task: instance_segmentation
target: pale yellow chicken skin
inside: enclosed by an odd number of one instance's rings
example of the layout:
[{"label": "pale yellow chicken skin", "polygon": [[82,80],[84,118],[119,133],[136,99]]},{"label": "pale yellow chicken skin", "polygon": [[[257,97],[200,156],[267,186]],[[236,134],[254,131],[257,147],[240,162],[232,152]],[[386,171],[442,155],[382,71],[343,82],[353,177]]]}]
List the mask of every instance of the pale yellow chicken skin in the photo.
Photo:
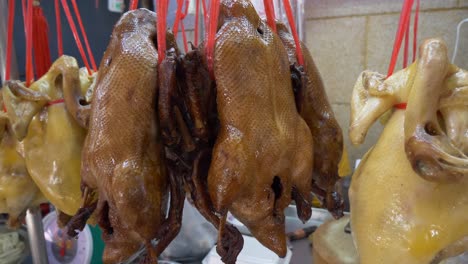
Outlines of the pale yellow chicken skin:
[{"label": "pale yellow chicken skin", "polygon": [[46,200],[30,177],[27,171],[25,161],[17,152],[18,142],[7,129],[0,140],[0,212],[9,214],[8,223],[9,227],[18,227],[21,223],[19,217],[25,212],[27,208],[37,206],[41,203],[45,202]]},{"label": "pale yellow chicken skin", "polygon": [[24,157],[28,171],[32,178],[46,198],[59,210],[68,215],[74,215],[81,204],[80,176],[81,156],[81,151],[87,131],[78,125],[64,102],[52,103],[63,98],[66,89],[70,89],[70,85],[79,85],[83,97],[93,81],[93,77],[87,75],[83,68],[80,72],[75,58],[67,56],[61,56],[52,66],[48,73],[27,88],[18,82],[6,86],[3,92],[8,113],[12,122],[16,137],[20,139],[24,145]]},{"label": "pale yellow chicken skin", "polygon": [[426,181],[414,172],[406,157],[404,150],[404,135],[403,131],[404,115],[404,110],[397,110],[388,122],[378,142],[362,160],[358,170],[354,173],[350,190],[351,214],[351,221],[353,233],[362,264],[371,263],[401,263],[410,264],[429,263],[439,251],[456,241],[468,235],[468,178],[458,183],[443,184]]},{"label": "pale yellow chicken skin", "polygon": [[[391,114],[377,143],[364,157],[353,176],[350,190],[351,224],[354,240],[362,264],[375,263],[394,263],[417,264],[435,263],[468,250],[468,175],[464,172],[467,162],[466,146],[468,130],[468,81],[468,72],[448,63],[446,44],[440,39],[428,39],[421,45],[419,59],[409,67],[396,73],[387,79],[378,73],[363,72],[357,82],[353,93],[350,132],[351,141],[355,144],[362,143],[368,129],[375,121],[396,104],[408,102],[407,110],[397,109]],[[411,162],[414,149],[426,157],[437,154],[442,165],[442,170],[430,163],[423,164]],[[408,143],[408,135],[412,135],[422,143],[417,145]],[[427,127],[415,133],[411,130],[416,124]],[[453,177],[445,172],[453,170],[459,176]],[[425,170],[415,170],[414,164]],[[428,177],[428,171],[434,177]],[[429,125],[436,128],[430,130]]]}]

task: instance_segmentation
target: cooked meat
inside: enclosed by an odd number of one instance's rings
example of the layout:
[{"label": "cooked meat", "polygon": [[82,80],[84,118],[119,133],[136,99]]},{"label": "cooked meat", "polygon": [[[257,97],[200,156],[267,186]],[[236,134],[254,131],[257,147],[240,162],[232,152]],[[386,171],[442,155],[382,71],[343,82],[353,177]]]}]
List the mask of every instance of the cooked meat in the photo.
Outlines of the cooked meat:
[{"label": "cooked meat", "polygon": [[[8,119],[4,113],[0,111],[0,126],[3,131],[0,135],[0,213],[8,213],[8,225],[11,229],[21,226],[22,218],[27,208],[37,206],[41,203],[46,202],[44,197],[33,181],[28,173],[25,162],[18,152],[22,146],[12,134],[11,128]],[[0,107],[3,103],[0,94],[0,95]]]},{"label": "cooked meat", "polygon": [[[409,67],[394,74],[387,79],[378,73],[363,72],[357,82],[353,91],[350,136],[353,143],[361,143],[371,124],[395,104],[407,102],[407,110],[398,109],[394,110],[377,143],[365,156],[353,176],[350,192],[351,214],[351,226],[361,263],[438,263],[441,259],[456,255],[468,249],[468,178],[466,174],[456,180],[450,177],[442,181],[436,181],[418,173],[422,171],[414,166],[411,155],[408,156],[407,136],[412,134],[405,133],[416,125],[429,121],[433,112],[442,111],[437,125],[453,139],[451,148],[459,149],[466,158],[467,152],[463,147],[466,140],[467,101],[460,91],[465,89],[468,80],[466,71],[448,63],[445,44],[440,39],[431,39],[425,41],[421,46],[418,60]],[[428,156],[437,154],[441,145],[441,151],[448,150],[442,145],[446,136],[443,132],[437,136],[441,140],[433,140],[428,137],[417,137],[416,140],[429,139],[416,144],[408,149],[423,148],[426,152],[418,152]],[[434,170],[434,177],[445,178],[455,167],[447,166],[440,170]],[[431,101],[420,101],[428,96],[427,91],[431,91]],[[442,160],[448,157],[451,153],[447,153],[440,156]],[[427,166],[431,170],[435,167]]]},{"label": "cooked meat", "polygon": [[[312,139],[309,128],[297,112],[291,83],[288,56],[279,37],[271,31],[259,17],[251,3],[246,0],[226,1],[221,2],[219,30],[216,35],[216,42],[214,62],[214,75],[216,83],[217,107],[220,127],[213,150],[213,155],[207,180],[208,190],[215,209],[222,217],[218,230],[223,235],[225,218],[228,211],[248,227],[254,236],[264,245],[280,256],[286,256],[285,220],[284,211],[294,197],[298,201],[301,208],[299,215],[302,220],[307,220],[310,216],[311,207],[305,205],[311,200],[312,156]],[[222,241],[218,241],[218,251],[223,251]]]},{"label": "cooked meat", "polygon": [[62,99],[68,93],[76,88],[83,95],[92,82],[92,78],[78,68],[78,64],[74,58],[66,56],[62,56],[53,64],[47,73],[28,88],[23,83],[16,81],[8,82],[3,92],[8,115],[12,121],[16,136],[24,141],[24,157],[29,174],[46,198],[59,210],[68,215],[73,215],[80,206],[81,201],[80,180],[81,151],[86,132],[74,119],[68,110],[68,105],[61,103],[45,106],[50,102]]},{"label": "cooked meat", "polygon": [[320,74],[314,62],[310,53],[303,42],[301,46],[304,58],[304,66],[300,67],[297,62],[296,56],[296,46],[293,37],[289,32],[284,24],[278,22],[277,25],[278,34],[282,41],[288,54],[296,100],[296,104],[301,116],[307,124],[311,132],[313,140],[313,145],[314,169],[312,183],[312,190],[317,197],[322,201],[323,206],[329,210],[336,217],[340,217],[343,215],[344,205],[340,195],[335,190],[335,185],[339,178],[338,170],[343,151],[343,138],[342,131],[335,117],[331,106],[328,100]]},{"label": "cooked meat", "polygon": [[[125,13],[114,28],[110,43],[103,57],[95,86],[89,121],[89,129],[83,149],[81,172],[85,204],[70,223],[72,228],[78,223],[81,217],[86,218],[94,208],[91,197],[96,193],[98,198],[96,214],[106,245],[103,258],[104,263],[117,263],[125,260],[142,245],[146,245],[150,252],[150,261],[157,262],[157,256],[178,232],[179,219],[170,214],[167,223],[165,219],[170,184],[171,190],[171,210],[173,203],[183,201],[183,194],[178,191],[181,187],[175,184],[173,174],[166,171],[165,156],[161,141],[157,107],[158,83],[161,79],[158,75],[156,41],[156,15],[145,8]],[[168,48],[176,48],[173,36],[168,33]],[[153,249],[150,242],[154,238],[159,239],[158,247]]]}]

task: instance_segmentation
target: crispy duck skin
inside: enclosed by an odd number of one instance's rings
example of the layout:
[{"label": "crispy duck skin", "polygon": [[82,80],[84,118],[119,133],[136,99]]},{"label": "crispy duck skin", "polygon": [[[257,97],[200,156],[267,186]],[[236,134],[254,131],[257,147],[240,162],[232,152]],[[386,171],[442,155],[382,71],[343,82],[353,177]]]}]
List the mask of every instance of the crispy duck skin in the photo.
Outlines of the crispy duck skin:
[{"label": "crispy duck skin", "polygon": [[[259,17],[251,3],[245,0],[226,1],[221,1],[219,22],[214,57],[214,74],[216,85],[217,108],[220,125],[213,151],[207,181],[208,190],[214,209],[222,216],[218,227],[221,238],[225,230],[225,219],[228,210],[250,229],[253,235],[265,246],[280,256],[286,255],[285,217],[284,210],[294,198],[298,200],[300,218],[305,221],[310,217],[311,209],[308,203],[311,199],[312,158],[312,139],[309,128],[297,112],[291,83],[288,56],[279,37],[271,31]],[[224,253],[223,240],[219,239],[217,252]]]},{"label": "crispy duck skin", "polygon": [[303,52],[305,65],[301,68],[297,63],[296,46],[293,37],[284,24],[277,22],[277,28],[278,34],[288,54],[292,72],[293,83],[298,111],[309,127],[313,138],[313,142],[314,166],[312,185],[312,190],[317,197],[322,201],[324,207],[328,209],[335,217],[339,217],[343,216],[344,204],[342,198],[335,190],[335,184],[339,180],[338,167],[343,151],[343,136],[342,131],[336,119],[327,97],[322,79],[309,51],[305,45],[301,43],[302,52]]},{"label": "crispy duck skin", "polygon": [[[180,222],[181,211],[173,211],[173,205],[183,203],[183,195],[180,184],[173,173],[167,173],[160,131],[157,103],[159,89],[158,58],[156,47],[156,14],[146,9],[138,9],[124,14],[114,28],[110,43],[103,57],[99,70],[91,106],[91,114],[89,118],[89,130],[82,153],[82,187],[84,195],[84,205],[71,221],[70,229],[81,228],[83,221],[94,210],[106,244],[103,257],[103,263],[117,263],[125,260],[130,256],[143,244],[149,249],[149,261],[156,263],[157,257],[177,233]],[[169,189],[171,194],[171,210],[167,219],[165,219]],[[168,33],[167,44],[168,48],[175,47],[174,37]],[[157,247],[153,248],[150,241],[155,238],[159,240]],[[97,204],[93,202],[92,195],[98,195]],[[169,64],[163,62],[161,68]]]}]

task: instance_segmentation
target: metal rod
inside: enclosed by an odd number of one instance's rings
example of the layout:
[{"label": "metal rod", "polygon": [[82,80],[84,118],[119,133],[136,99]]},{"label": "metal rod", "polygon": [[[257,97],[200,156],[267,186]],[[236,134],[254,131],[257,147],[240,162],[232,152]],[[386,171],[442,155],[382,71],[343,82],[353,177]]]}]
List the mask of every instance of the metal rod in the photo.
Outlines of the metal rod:
[{"label": "metal rod", "polygon": [[[0,69],[1,81],[2,85],[5,81],[6,61],[6,49],[7,35],[8,13],[8,1],[0,0]],[[18,72],[18,68],[16,58],[16,54],[15,49],[13,44],[12,50],[10,74],[11,79],[18,79],[19,77]]]},{"label": "metal rod", "polygon": [[296,10],[295,14],[296,20],[297,29],[299,37],[300,40],[304,42],[306,41],[305,38],[305,23],[304,4],[304,0],[297,0],[296,3]]},{"label": "metal rod", "polygon": [[48,264],[48,260],[47,256],[43,225],[42,224],[42,219],[40,210],[36,207],[37,208],[31,208],[27,210],[26,215],[26,223],[28,232],[29,242],[31,250],[32,259],[34,264]]}]

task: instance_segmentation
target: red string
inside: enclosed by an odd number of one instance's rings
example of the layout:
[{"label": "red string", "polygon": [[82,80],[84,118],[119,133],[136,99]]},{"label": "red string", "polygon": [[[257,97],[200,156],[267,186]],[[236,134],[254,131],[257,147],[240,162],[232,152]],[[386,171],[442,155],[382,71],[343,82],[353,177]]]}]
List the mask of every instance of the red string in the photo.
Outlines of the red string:
[{"label": "red string", "polygon": [[178,29],[179,27],[179,22],[181,26],[181,30],[183,39],[184,49],[187,54],[188,50],[188,46],[186,34],[183,20],[184,20],[188,13],[189,0],[185,0],[185,9],[184,13],[182,13],[183,5],[183,0],[179,0],[177,1],[178,5],[176,13],[176,18],[174,24],[173,30],[174,34],[174,37],[177,38]]},{"label": "red string", "polygon": [[267,18],[267,22],[270,28],[275,32],[277,31],[276,29],[276,25],[273,1],[271,0],[264,0],[265,13],[266,13]]},{"label": "red string", "polygon": [[95,0],[95,9],[99,9],[99,0]]},{"label": "red string", "polygon": [[58,55],[61,56],[63,55],[63,40],[62,33],[61,20],[60,11],[59,0],[55,0],[55,7],[56,23],[57,37]]},{"label": "red string", "polygon": [[407,103],[397,103],[399,104],[395,104],[394,107],[395,108],[403,110],[405,110],[407,106]]},{"label": "red string", "polygon": [[158,63],[161,63],[165,56],[166,47],[166,43],[167,13],[167,7],[168,1],[166,0],[159,0],[157,3],[157,12],[158,16],[157,23],[157,29],[158,59]]},{"label": "red string", "polygon": [[407,24],[406,25],[405,34],[404,41],[405,39],[404,48],[403,64],[403,68],[406,68],[407,66],[408,57],[409,45],[409,27],[410,23],[409,23],[411,18],[410,17]]},{"label": "red string", "polygon": [[32,18],[33,4],[33,0],[28,0],[27,5],[27,10],[26,25],[27,29],[26,46],[26,85],[28,88],[32,80],[33,82],[34,76],[32,60],[33,43],[31,42],[33,41],[32,36]]},{"label": "red string", "polygon": [[48,26],[47,21],[44,15],[41,7],[38,5],[33,7],[33,23],[33,30],[32,37],[33,35],[34,59],[36,73],[36,77],[39,78],[43,76],[49,69],[51,65],[51,61],[49,44],[48,35]]},{"label": "red string", "polygon": [[184,28],[184,23],[182,20],[181,25],[181,27],[183,39],[184,49],[186,54],[188,51],[188,43],[186,35],[185,26]]},{"label": "red string", "polygon": [[130,10],[134,10],[137,9],[138,5],[138,0],[131,0],[130,6]]},{"label": "red string", "polygon": [[73,34],[76,43],[79,50],[81,56],[87,69],[89,75],[92,75],[91,71],[90,66],[88,61],[80,39],[74,22],[68,5],[66,0],[61,0],[62,5],[64,9],[67,19]]},{"label": "red string", "polygon": [[198,47],[198,43],[199,27],[199,4],[200,6],[199,0],[196,0],[195,18],[195,24],[194,35],[195,33],[194,39],[194,43],[196,47]]},{"label": "red string", "polygon": [[387,78],[392,75],[395,67],[401,45],[402,40],[405,33],[405,30],[409,21],[409,17],[413,0],[405,0],[403,4],[403,5],[400,17],[398,29],[396,35],[390,63],[388,71]]},{"label": "red string", "polygon": [[207,42],[206,49],[208,68],[212,78],[214,78],[214,59],[215,39],[216,31],[218,22],[219,8],[220,7],[219,0],[212,0],[210,6],[210,14],[208,23],[208,27]]},{"label": "red string", "polygon": [[181,27],[183,39],[184,49],[186,54],[188,51],[188,44],[185,27],[184,24],[184,20],[188,14],[188,10],[190,2],[190,0],[186,0],[185,3],[185,11],[182,17]]},{"label": "red string", "polygon": [[177,0],[177,7],[175,19],[173,29],[173,33],[175,38],[177,38],[178,29],[179,27],[179,23],[182,18],[182,12],[183,4],[183,0]]},{"label": "red string", "polygon": [[64,99],[56,99],[58,100],[54,100],[47,103],[46,105],[49,106],[57,104],[64,103]]},{"label": "red string", "polygon": [[283,0],[283,4],[286,12],[293,36],[295,42],[296,48],[296,52],[297,58],[299,65],[303,66],[304,64],[303,56],[299,38],[298,35],[295,24],[294,19],[289,0]]},{"label": "red string", "polygon": [[[405,0],[402,9],[399,21],[399,24],[392,53],[391,61],[389,67],[387,78],[392,75],[394,70],[395,66],[402,40],[404,34],[405,36],[405,45],[404,56],[403,67],[407,67],[407,60],[409,36],[409,27],[411,11],[411,8],[413,4],[413,0]],[[416,9],[415,20],[414,22],[415,24],[413,39],[413,62],[415,59],[417,38],[417,29],[419,6],[419,0],[418,1]],[[393,105],[397,109],[405,110],[408,103],[404,102]]]},{"label": "red string", "polygon": [[14,20],[15,0],[9,0],[8,5],[8,19],[7,40],[6,61],[5,77],[5,81],[10,79],[11,71],[11,63],[12,43],[13,36]]},{"label": "red string", "polygon": [[88,54],[91,64],[92,67],[95,72],[97,72],[97,67],[94,58],[93,54],[90,47],[85,29],[84,29],[80,13],[78,7],[76,3],[76,0],[71,0],[75,13],[75,14],[77,18],[81,33],[83,37]]},{"label": "red string", "polygon": [[413,56],[412,61],[414,62],[416,58],[417,48],[417,40],[418,24],[419,16],[420,4],[420,0],[417,0],[416,3],[416,7],[414,20],[413,33]]},{"label": "red string", "polygon": [[206,30],[208,27],[208,17],[206,4],[205,0],[202,0],[202,9],[204,17],[204,24]]}]

